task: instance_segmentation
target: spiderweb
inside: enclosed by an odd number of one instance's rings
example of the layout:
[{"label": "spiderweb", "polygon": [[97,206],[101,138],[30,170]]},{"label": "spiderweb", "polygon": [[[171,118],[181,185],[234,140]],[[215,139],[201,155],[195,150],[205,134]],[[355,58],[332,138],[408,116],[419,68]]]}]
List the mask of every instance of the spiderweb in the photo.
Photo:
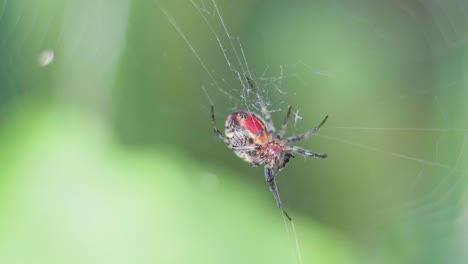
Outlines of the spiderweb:
[{"label": "spiderweb", "polygon": [[[252,6],[253,12],[267,12],[266,17],[281,17],[281,21],[277,20],[249,23],[234,34],[226,24],[228,14],[233,6],[209,1],[191,1],[194,12],[198,12],[207,28],[207,37],[219,47],[212,55],[225,59],[225,70],[213,69],[206,65],[206,57],[199,55],[177,18],[172,17],[164,7],[159,6],[182,37],[206,72],[209,82],[202,88],[209,102],[217,106],[217,111],[225,114],[238,109],[260,112],[257,99],[244,80],[246,74],[255,76],[260,91],[277,123],[291,103],[295,105],[293,128],[288,132],[296,134],[306,130],[326,114],[330,114],[330,119],[310,145],[324,150],[333,158],[332,165],[313,162],[314,187],[281,181],[288,191],[302,192],[303,203],[316,211],[312,215],[326,223],[353,229],[362,240],[372,243],[379,239],[374,232],[380,230],[398,230],[396,236],[419,236],[419,250],[425,251],[426,261],[443,261],[439,249],[436,254],[430,252],[453,242],[466,241],[466,237],[455,233],[466,229],[458,224],[466,213],[465,196],[467,173],[468,129],[466,101],[467,90],[463,74],[464,58],[453,58],[466,48],[468,33],[462,29],[467,25],[467,5],[453,0],[450,4],[442,4],[436,1],[409,3],[380,3],[399,18],[375,12],[383,16],[377,18],[372,13],[373,4],[367,10],[334,2],[329,4],[279,5],[278,10]],[[303,27],[296,31],[283,25],[289,18],[299,25],[307,22],[311,32],[305,32]],[[329,215],[328,207],[338,208],[348,220],[340,222]],[[334,21],[323,18],[323,13],[335,17]],[[300,16],[305,9],[309,13],[309,19]],[[307,161],[296,166],[313,166]],[[294,169],[289,166],[287,174],[294,174]],[[344,24],[352,26],[346,29],[338,28]],[[306,42],[311,48],[297,43]],[[340,33],[348,36],[340,40]],[[343,170],[326,166],[348,168]],[[346,203],[338,199],[349,199]]]},{"label": "spiderweb", "polygon": [[[291,214],[296,219],[310,219],[348,233],[370,252],[391,248],[414,261],[408,263],[455,263],[468,257],[464,246],[468,241],[466,224],[468,212],[466,189],[468,170],[468,121],[466,65],[468,5],[462,1],[362,1],[358,3],[292,1],[218,1],[217,6],[210,0],[176,1],[26,1],[0,0],[1,107],[25,94],[42,96],[44,91],[37,80],[48,82],[52,74],[71,74],[74,80],[86,80],[89,75],[104,73],[86,70],[87,66],[98,63],[103,68],[118,64],[120,49],[124,49],[123,62],[130,72],[152,82],[160,78],[159,86],[146,90],[154,92],[133,92],[125,100],[141,101],[153,107],[140,109],[134,116],[156,112],[158,125],[153,129],[133,123],[115,126],[131,127],[140,133],[132,139],[124,128],[120,130],[123,140],[144,144],[160,138],[165,139],[174,132],[201,126],[200,119],[209,127],[209,105],[214,104],[220,128],[224,118],[233,111],[243,109],[258,113],[260,109],[255,92],[246,84],[245,75],[252,75],[278,127],[289,105],[293,106],[293,113],[287,135],[299,134],[315,126],[326,115],[331,116],[318,134],[298,146],[329,154],[324,161],[298,157],[279,175],[278,186],[286,208],[304,215]],[[105,89],[112,80],[97,84],[88,83],[60,93],[86,102],[93,97],[92,106],[102,109],[112,92]],[[184,151],[208,156],[219,142],[207,129],[176,140],[181,148],[198,138],[208,147]],[[239,163],[224,162],[249,182],[254,174],[263,180],[262,172]],[[236,158],[228,151],[219,154],[219,163]],[[177,112],[180,103],[189,104],[190,114]],[[165,95],[166,90],[160,87],[179,87],[175,95]],[[137,24],[139,29],[127,33],[127,22]],[[299,244],[304,236],[298,223],[296,230]],[[78,54],[74,59],[61,57],[60,52]],[[165,98],[154,106],[147,99]],[[210,174],[207,185],[220,180]],[[146,13],[131,14],[132,10],[145,10]],[[105,16],[112,6],[114,16]],[[167,69],[178,69],[178,76]],[[123,45],[121,40],[125,34],[128,39]],[[133,109],[122,109],[123,115]],[[172,124],[168,128],[159,124]]]}]

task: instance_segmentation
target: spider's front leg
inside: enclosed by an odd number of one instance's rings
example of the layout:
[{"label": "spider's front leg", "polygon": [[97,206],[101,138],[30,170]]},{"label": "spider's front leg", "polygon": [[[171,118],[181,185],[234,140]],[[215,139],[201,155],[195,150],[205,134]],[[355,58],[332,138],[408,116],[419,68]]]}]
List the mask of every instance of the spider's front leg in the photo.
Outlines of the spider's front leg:
[{"label": "spider's front leg", "polygon": [[287,114],[282,123],[280,131],[277,135],[276,137],[277,139],[281,139],[284,135],[286,131],[288,120],[289,122],[290,113],[291,115],[292,107],[290,106],[288,106],[288,110]]},{"label": "spider's front leg", "polygon": [[255,145],[251,146],[227,146],[229,147],[233,150],[238,151],[249,151],[258,150],[262,148],[262,146],[260,145]]},{"label": "spider's front leg", "polygon": [[214,111],[214,107],[215,106],[211,105],[211,109],[212,125],[214,132],[226,145],[226,146],[231,147],[230,140],[223,135],[217,127],[216,124]]},{"label": "spider's front leg", "polygon": [[297,146],[292,146],[290,147],[289,147],[291,151],[294,151],[300,154],[307,156],[319,158],[323,158],[322,159],[327,157],[327,154],[319,153],[311,151],[301,148]]},{"label": "spider's front leg", "polygon": [[278,192],[275,180],[275,174],[271,168],[265,167],[265,171],[264,169],[265,174],[265,178],[269,186],[270,191],[272,192],[276,201],[277,205],[282,211],[287,218],[291,221],[292,219],[284,209]]},{"label": "spider's front leg", "polygon": [[284,140],[286,143],[300,141],[304,140],[308,138],[317,132],[320,128],[326,121],[328,118],[328,116],[326,116],[320,124],[307,132],[301,135],[289,137]]}]

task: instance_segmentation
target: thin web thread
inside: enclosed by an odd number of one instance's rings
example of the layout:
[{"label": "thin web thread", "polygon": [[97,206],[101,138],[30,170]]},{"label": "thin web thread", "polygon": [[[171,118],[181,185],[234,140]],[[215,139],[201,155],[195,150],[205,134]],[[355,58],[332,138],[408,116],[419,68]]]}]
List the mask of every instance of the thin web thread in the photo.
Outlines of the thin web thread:
[{"label": "thin web thread", "polygon": [[447,169],[451,169],[451,166],[437,162],[430,161],[415,157],[395,152],[386,151],[370,146],[362,144],[356,143],[352,141],[336,137],[329,136],[318,134],[314,134],[317,136],[334,141],[343,143],[356,147],[383,154],[396,157],[407,160],[414,161],[427,165],[432,166],[439,167]]},{"label": "thin web thread", "polygon": [[359,130],[368,130],[389,131],[418,131],[437,132],[468,132],[468,129],[460,128],[420,128],[400,127],[369,127],[343,126],[337,126],[336,129],[340,129]]},{"label": "thin web thread", "polygon": [[168,11],[161,7],[157,0],[153,0],[154,2],[158,7],[164,14],[172,25],[176,30],[188,46],[192,52],[212,81],[221,93],[222,92],[227,98],[232,99],[234,98],[229,94],[224,91],[218,83],[216,79],[211,73],[208,69],[206,65],[196,50],[187,38],[186,36],[174,19],[168,12]]},{"label": "thin web thread", "polygon": [[285,226],[285,229],[287,233],[289,242],[290,243],[292,244],[293,242],[291,238],[291,233],[289,230],[288,223],[290,223],[292,232],[292,235],[294,239],[294,246],[293,253],[297,259],[299,264],[303,264],[303,262],[300,247],[299,242],[296,231],[294,221],[293,219],[289,220],[288,220],[284,214],[282,214],[283,221]]}]

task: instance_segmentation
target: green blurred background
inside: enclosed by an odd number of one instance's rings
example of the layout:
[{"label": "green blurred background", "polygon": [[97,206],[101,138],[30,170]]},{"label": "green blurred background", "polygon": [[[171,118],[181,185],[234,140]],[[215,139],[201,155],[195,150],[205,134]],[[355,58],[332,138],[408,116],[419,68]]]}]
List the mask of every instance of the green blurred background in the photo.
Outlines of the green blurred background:
[{"label": "green blurred background", "polygon": [[[235,156],[211,131],[210,102],[215,104],[219,128],[230,111],[256,105],[251,93],[246,95],[234,71],[230,70],[218,43],[218,37],[235,69],[241,70],[210,0],[194,0],[198,8],[188,1],[111,0],[0,0],[0,263],[300,263],[296,238],[303,263],[466,263],[468,236],[467,162],[468,104],[467,74],[468,4],[461,1],[263,1],[245,0],[216,2],[237,49],[242,44],[250,69],[271,109],[276,123],[281,121],[289,104],[296,110],[287,135],[299,134],[319,123],[325,115],[331,116],[319,134],[297,145],[329,155],[325,160],[297,157],[279,176],[277,181],[283,202],[294,220],[296,236],[290,223],[285,221],[265,183],[262,168],[253,168]],[[198,55],[198,59],[170,21],[176,23]]]}]

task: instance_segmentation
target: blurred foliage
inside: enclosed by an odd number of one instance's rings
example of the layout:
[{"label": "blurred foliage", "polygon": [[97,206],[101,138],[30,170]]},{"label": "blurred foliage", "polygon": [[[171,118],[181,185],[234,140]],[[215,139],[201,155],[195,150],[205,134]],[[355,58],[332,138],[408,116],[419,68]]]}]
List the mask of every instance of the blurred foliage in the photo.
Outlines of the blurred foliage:
[{"label": "blurred foliage", "polygon": [[[265,183],[262,168],[252,168],[236,157],[212,133],[209,109],[212,100],[221,129],[225,117],[234,110],[250,106],[252,98],[244,98],[238,75],[230,70],[218,42],[223,45],[234,68],[240,68],[211,1],[195,1],[198,9],[189,1],[154,1],[0,0],[0,156],[3,162],[0,173],[0,263],[245,263],[298,263],[295,236],[305,263],[464,263],[466,236],[467,120],[466,58],[468,5],[458,1],[446,3],[403,1],[360,1],[351,3],[336,1],[217,1],[219,9],[236,47],[241,44],[261,92],[269,104],[276,124],[281,121],[289,104],[296,111],[288,129],[290,136],[314,127],[327,113],[331,117],[317,136],[298,144],[305,148],[329,154],[326,160],[297,158],[279,175],[278,182],[283,202],[295,221],[297,236],[292,233],[292,224],[284,221]],[[181,37],[171,21],[175,23],[189,43]]]}]

